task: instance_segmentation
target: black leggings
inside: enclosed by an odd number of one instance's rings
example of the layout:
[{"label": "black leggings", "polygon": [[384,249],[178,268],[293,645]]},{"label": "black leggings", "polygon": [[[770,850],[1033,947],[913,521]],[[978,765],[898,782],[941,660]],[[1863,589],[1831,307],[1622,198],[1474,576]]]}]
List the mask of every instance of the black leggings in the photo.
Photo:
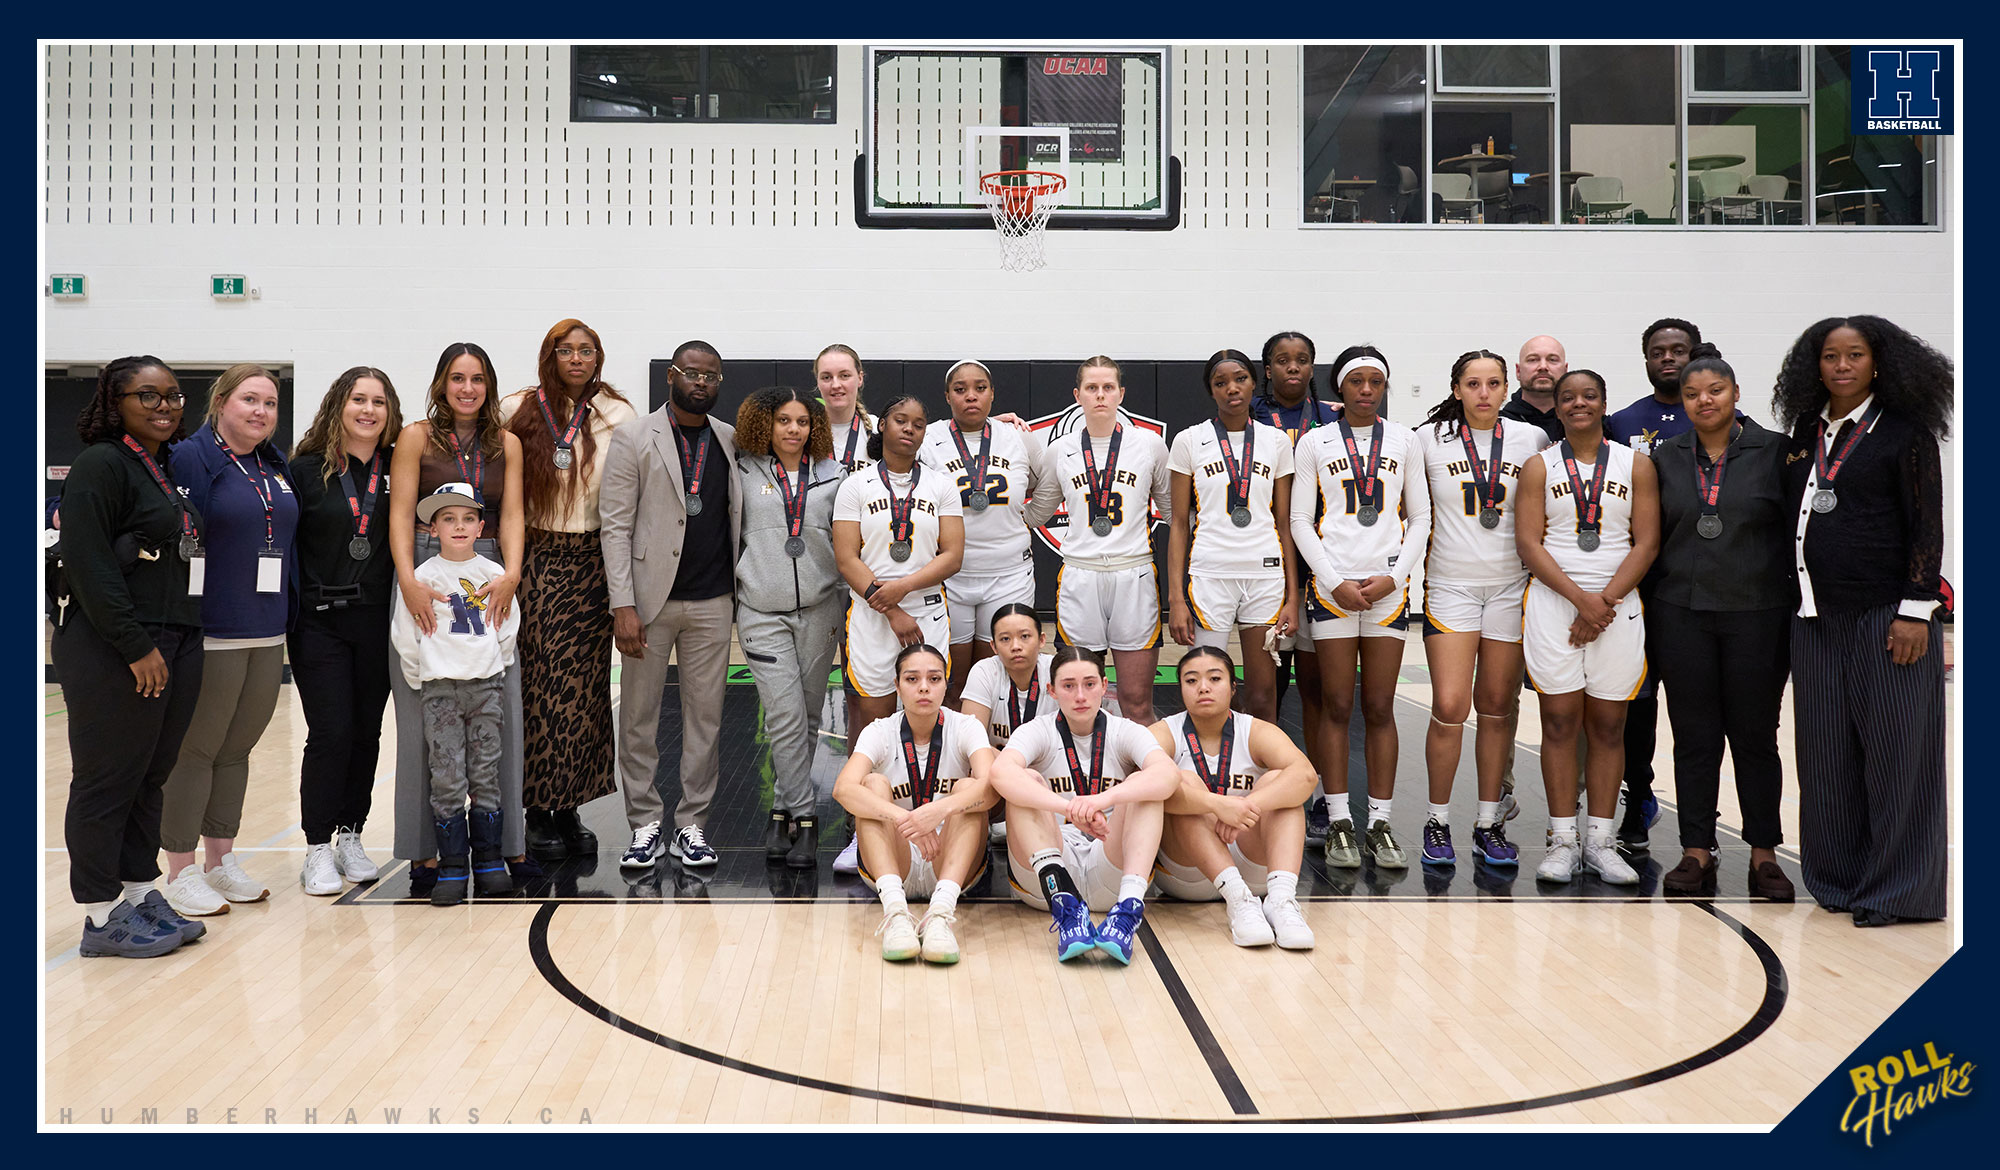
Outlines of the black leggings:
[{"label": "black leggings", "polygon": [[336,828],[349,827],[358,831],[369,815],[385,709],[390,691],[389,606],[354,606],[324,611],[303,609],[288,640],[289,658],[308,730],[300,767],[301,824],[308,844],[329,843]]},{"label": "black leggings", "polygon": [[1720,776],[1725,737],[1732,760],[1746,843],[1755,848],[1773,848],[1783,841],[1779,817],[1782,777],[1777,736],[1782,698],[1789,667],[1790,610],[1782,609],[1739,612],[1696,611],[1656,600],[1645,615],[1656,631],[1652,663],[1659,670],[1674,739],[1675,785],[1682,847],[1714,849]]}]

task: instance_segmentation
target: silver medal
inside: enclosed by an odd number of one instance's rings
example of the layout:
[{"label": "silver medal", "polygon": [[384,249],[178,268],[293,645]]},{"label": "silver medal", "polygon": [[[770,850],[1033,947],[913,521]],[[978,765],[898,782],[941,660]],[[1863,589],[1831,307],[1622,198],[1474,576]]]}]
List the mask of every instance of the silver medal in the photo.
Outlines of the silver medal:
[{"label": "silver medal", "polygon": [[1828,489],[1820,489],[1815,494],[1811,503],[1812,510],[1817,513],[1829,513],[1837,507],[1837,497],[1835,491]]},{"label": "silver medal", "polygon": [[987,493],[981,490],[974,490],[967,495],[964,506],[969,510],[975,512],[984,512],[989,506],[990,502]]},{"label": "silver medal", "polygon": [[1100,516],[1093,519],[1090,526],[1093,533],[1099,536],[1109,536],[1115,526],[1109,516]]},{"label": "silver medal", "polygon": [[1719,536],[1723,530],[1723,524],[1719,516],[1715,514],[1704,514],[1699,517],[1696,528],[1699,535],[1707,539],[1713,539]]},{"label": "silver medal", "polygon": [[703,502],[699,496],[691,495],[686,498],[686,512],[688,516],[699,516],[703,510]]},{"label": "silver medal", "polygon": [[899,563],[908,561],[912,554],[912,542],[908,540],[892,540],[889,549],[890,555],[893,560]]},{"label": "silver medal", "polygon": [[1501,513],[1497,508],[1489,507],[1483,507],[1479,514],[1479,522],[1484,529],[1496,529],[1501,521]]},{"label": "silver medal", "polygon": [[1379,509],[1373,504],[1363,504],[1357,510],[1356,517],[1358,522],[1364,527],[1376,524],[1379,518]]},{"label": "silver medal", "polygon": [[1599,531],[1595,529],[1579,529],[1577,536],[1577,545],[1583,552],[1594,552],[1600,547],[1601,539]]},{"label": "silver medal", "polygon": [[554,453],[554,465],[559,470],[567,470],[571,468],[573,459],[571,449],[558,447]]},{"label": "silver medal", "polygon": [[1233,524],[1238,527],[1248,527],[1252,521],[1252,515],[1248,507],[1236,507],[1230,511],[1230,518]]},{"label": "silver medal", "polygon": [[801,536],[789,536],[785,542],[784,550],[787,555],[793,558],[801,558],[805,550],[805,542]]},{"label": "silver medal", "polygon": [[180,539],[178,547],[179,556],[184,561],[190,561],[200,552],[200,546],[198,538],[190,534],[183,534]]},{"label": "silver medal", "polygon": [[348,548],[348,554],[354,561],[367,561],[372,554],[372,547],[370,542],[366,537],[357,535],[351,539]]}]

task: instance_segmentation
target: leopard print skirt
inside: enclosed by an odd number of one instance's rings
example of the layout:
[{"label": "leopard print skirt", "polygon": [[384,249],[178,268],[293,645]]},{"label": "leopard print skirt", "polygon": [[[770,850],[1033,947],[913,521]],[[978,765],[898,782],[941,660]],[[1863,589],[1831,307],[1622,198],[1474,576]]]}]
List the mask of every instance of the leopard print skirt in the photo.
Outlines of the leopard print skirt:
[{"label": "leopard print skirt", "polygon": [[524,806],[533,809],[572,809],[617,790],[615,743],[610,692],[613,630],[605,568],[597,531],[578,533],[529,529],[522,582],[518,590],[522,618],[517,644],[522,673]]}]

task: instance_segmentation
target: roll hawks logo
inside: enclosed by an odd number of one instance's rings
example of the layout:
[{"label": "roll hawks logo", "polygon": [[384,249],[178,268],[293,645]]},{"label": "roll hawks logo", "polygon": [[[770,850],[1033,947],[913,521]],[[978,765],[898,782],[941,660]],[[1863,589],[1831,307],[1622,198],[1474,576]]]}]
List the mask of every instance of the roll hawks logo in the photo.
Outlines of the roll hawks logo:
[{"label": "roll hawks logo", "polygon": [[[1059,440],[1074,433],[1084,425],[1084,413],[1081,406],[1073,404],[1062,411],[1031,420],[1030,429],[1040,435],[1046,445],[1052,449]],[[1045,545],[1059,554],[1068,525],[1067,504],[1059,507],[1047,525],[1034,529]],[[1163,422],[1149,417],[1136,415],[1121,407],[1118,411],[1118,421],[1129,428],[1145,428],[1166,439]],[[1150,505],[1150,493],[1147,493],[1149,519],[1154,525],[1161,522],[1160,513]]]}]

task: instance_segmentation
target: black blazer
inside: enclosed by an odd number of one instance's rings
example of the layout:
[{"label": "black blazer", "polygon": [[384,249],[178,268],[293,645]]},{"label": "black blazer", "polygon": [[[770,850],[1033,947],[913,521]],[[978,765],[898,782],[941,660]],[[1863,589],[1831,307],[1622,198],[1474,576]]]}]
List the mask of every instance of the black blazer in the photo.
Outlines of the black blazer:
[{"label": "black blazer", "polygon": [[1653,596],[1658,600],[1693,610],[1735,612],[1797,607],[1798,594],[1792,568],[1793,520],[1786,480],[1786,461],[1795,446],[1788,437],[1744,418],[1742,429],[1724,456],[1717,514],[1724,525],[1719,537],[1701,537],[1696,526],[1704,510],[1697,482],[1697,464],[1708,469],[1706,452],[1697,453],[1698,436],[1691,430],[1657,444],[1652,454],[1658,475],[1661,517],[1661,550],[1653,568],[1660,574]]}]

